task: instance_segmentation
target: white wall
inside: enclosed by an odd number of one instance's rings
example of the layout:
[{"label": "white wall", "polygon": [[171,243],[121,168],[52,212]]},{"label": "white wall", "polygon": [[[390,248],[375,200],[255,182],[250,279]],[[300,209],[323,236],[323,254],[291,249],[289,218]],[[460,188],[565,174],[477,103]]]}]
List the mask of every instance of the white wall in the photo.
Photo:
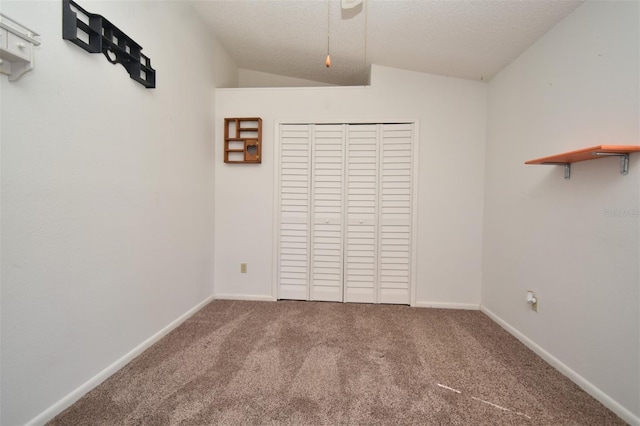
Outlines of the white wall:
[{"label": "white wall", "polygon": [[90,54],[61,38],[61,1],[34,2],[2,0],[2,12],[42,34],[42,45],[36,49],[36,69],[12,84],[0,74],[1,108],[2,207],[1,404],[3,425],[23,424],[47,409],[211,294],[214,138],[213,103],[214,87],[236,84],[237,70],[187,5],[177,2],[83,2],[88,11],[102,14],[143,46],[157,72],[157,89],[146,89],[130,78],[123,67],[109,64],[102,54]]},{"label": "white wall", "polygon": [[332,84],[284,76],[251,70],[245,69],[240,69],[238,73],[238,83],[237,87],[245,88],[256,87],[309,87],[332,86]]},{"label": "white wall", "polygon": [[[484,83],[423,74],[374,66],[372,72],[372,87],[349,87],[246,89],[220,89],[216,91],[216,122],[221,123],[225,117],[263,117],[263,160],[261,165],[224,164],[221,154],[216,157],[215,256],[214,292],[219,297],[255,297],[268,299],[272,297],[274,189],[274,126],[276,122],[329,120],[346,121],[388,121],[414,119],[419,120],[420,172],[418,177],[419,197],[417,302],[421,305],[479,306],[480,296],[483,186],[487,87]],[[216,152],[223,151],[223,134],[220,128],[216,134]],[[240,274],[240,262],[248,262],[248,274]]]},{"label": "white wall", "polygon": [[[639,101],[639,2],[586,2],[491,81],[489,91],[482,303],[488,312],[540,350],[581,384],[631,423],[640,423],[640,315],[639,232],[640,154],[632,154],[629,176],[619,175],[619,159],[611,158],[574,164],[570,181],[563,180],[563,168],[555,166],[525,166],[523,161],[600,144],[639,145]],[[524,301],[527,289],[535,290],[540,300],[538,314],[532,312]]]}]

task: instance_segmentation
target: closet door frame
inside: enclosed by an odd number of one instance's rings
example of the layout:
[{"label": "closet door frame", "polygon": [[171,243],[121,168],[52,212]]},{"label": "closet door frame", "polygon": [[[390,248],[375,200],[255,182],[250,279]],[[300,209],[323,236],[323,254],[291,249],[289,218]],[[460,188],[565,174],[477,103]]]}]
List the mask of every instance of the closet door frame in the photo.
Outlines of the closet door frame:
[{"label": "closet door frame", "polygon": [[369,119],[329,119],[289,120],[274,120],[273,153],[274,151],[273,180],[274,195],[273,200],[273,225],[272,252],[273,256],[272,263],[273,267],[272,274],[272,299],[275,301],[280,299],[278,282],[279,276],[278,264],[280,255],[279,251],[280,233],[280,211],[281,195],[279,174],[281,166],[280,162],[281,150],[280,144],[281,126],[286,125],[333,124],[378,124],[399,123],[412,124],[413,130],[413,137],[412,150],[413,154],[412,171],[412,187],[411,230],[412,234],[411,249],[410,306],[416,306],[418,277],[417,270],[417,251],[419,230],[418,226],[419,204],[419,190],[418,192],[420,173],[419,169],[420,145],[420,130],[419,119],[412,117],[404,118]]}]

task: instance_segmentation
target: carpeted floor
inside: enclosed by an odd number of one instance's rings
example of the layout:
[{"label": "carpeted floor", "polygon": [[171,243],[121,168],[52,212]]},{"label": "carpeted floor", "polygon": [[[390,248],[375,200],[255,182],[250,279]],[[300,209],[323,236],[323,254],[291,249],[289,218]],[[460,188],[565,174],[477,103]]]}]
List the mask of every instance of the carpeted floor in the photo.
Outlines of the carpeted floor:
[{"label": "carpeted floor", "polygon": [[213,424],[246,425],[269,424],[323,425],[370,424],[471,425],[601,425],[624,424],[620,419],[537,356],[481,312],[392,306],[309,302],[259,302],[218,300],[211,303],[49,423],[53,425],[200,425]]}]

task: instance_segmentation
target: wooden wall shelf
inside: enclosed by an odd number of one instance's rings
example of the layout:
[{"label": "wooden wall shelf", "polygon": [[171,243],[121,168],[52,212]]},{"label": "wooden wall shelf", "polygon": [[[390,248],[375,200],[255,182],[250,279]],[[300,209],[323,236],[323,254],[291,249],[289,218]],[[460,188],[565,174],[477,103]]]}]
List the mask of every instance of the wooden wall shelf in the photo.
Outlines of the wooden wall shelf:
[{"label": "wooden wall shelf", "polygon": [[629,154],[633,152],[640,152],[640,146],[634,145],[600,145],[540,158],[527,161],[524,164],[531,165],[541,164],[546,165],[563,165],[565,168],[565,180],[570,178],[571,163],[582,161],[593,160],[605,157],[609,157],[613,156],[620,157],[621,161],[621,174],[625,175],[628,174],[629,162]]},{"label": "wooden wall shelf", "polygon": [[224,131],[224,162],[234,164],[261,163],[261,154],[262,142],[261,138],[262,126],[262,120],[258,117],[252,117],[248,118],[225,118]]}]

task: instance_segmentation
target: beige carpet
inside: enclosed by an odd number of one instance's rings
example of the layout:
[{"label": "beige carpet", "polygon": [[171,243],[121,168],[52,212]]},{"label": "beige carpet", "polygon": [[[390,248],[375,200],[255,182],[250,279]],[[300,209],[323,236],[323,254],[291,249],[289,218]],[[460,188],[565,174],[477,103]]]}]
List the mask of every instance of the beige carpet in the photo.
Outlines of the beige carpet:
[{"label": "beige carpet", "polygon": [[403,306],[302,302],[284,302],[214,301],[52,421],[50,425],[204,425],[209,424],[240,425],[263,424],[335,425],[339,424],[504,425],[598,425],[625,424],[619,418],[538,357],[481,312],[416,308]]}]

